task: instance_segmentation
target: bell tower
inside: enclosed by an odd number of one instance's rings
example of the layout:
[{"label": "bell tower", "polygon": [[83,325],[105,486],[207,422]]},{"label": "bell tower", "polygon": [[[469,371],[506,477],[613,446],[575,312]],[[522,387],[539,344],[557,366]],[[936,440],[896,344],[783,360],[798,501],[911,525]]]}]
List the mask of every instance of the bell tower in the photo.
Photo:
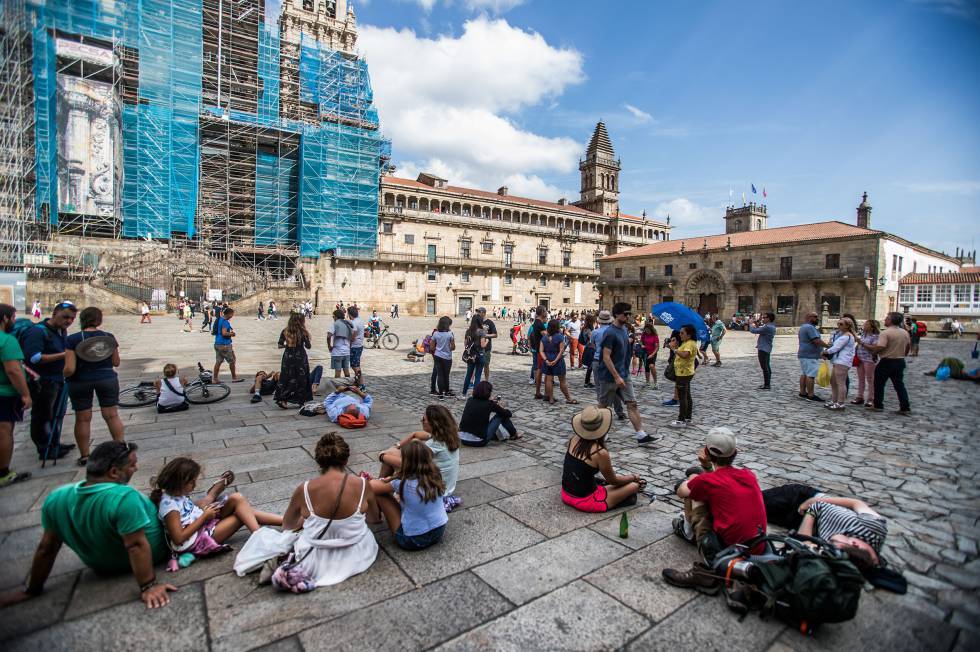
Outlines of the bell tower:
[{"label": "bell tower", "polygon": [[862,203],[857,208],[857,226],[866,229],[870,229],[872,207],[868,201],[868,192],[863,192]]},{"label": "bell tower", "polygon": [[585,158],[581,160],[579,166],[581,178],[580,185],[580,200],[574,204],[589,211],[609,216],[616,216],[618,212],[620,161],[616,156],[604,123],[599,120],[588,145]]}]

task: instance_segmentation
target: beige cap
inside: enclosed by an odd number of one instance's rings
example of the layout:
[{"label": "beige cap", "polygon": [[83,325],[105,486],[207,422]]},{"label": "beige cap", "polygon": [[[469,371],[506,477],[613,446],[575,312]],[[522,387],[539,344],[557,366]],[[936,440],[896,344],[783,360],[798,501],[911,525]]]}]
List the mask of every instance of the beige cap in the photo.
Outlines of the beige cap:
[{"label": "beige cap", "polygon": [[613,319],[611,313],[607,310],[601,310],[598,314],[597,319],[597,323],[602,324],[608,324],[612,323]]},{"label": "beige cap", "polygon": [[718,457],[723,458],[731,457],[736,451],[736,437],[730,428],[721,426],[710,429],[706,438],[705,445],[709,452]]}]

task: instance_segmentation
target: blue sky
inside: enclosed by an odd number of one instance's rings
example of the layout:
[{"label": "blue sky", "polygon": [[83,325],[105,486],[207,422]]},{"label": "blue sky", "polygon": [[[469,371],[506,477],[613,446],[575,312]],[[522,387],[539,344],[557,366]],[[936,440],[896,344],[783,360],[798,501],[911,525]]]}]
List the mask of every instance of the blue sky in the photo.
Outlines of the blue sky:
[{"label": "blue sky", "polygon": [[359,47],[368,59],[384,129],[393,140],[394,160],[406,177],[428,168],[459,183],[494,189],[500,185],[540,198],[577,197],[577,160],[598,118],[605,120],[623,166],[621,208],[631,213],[671,214],[676,237],[720,232],[730,188],[751,198],[750,183],[767,190],[771,226],[835,219],[853,222],[862,191],[870,192],[874,226],[951,253],[955,246],[980,247],[980,4],[972,0],[931,0],[784,2],[589,2],[582,0],[354,0],[360,29]]}]

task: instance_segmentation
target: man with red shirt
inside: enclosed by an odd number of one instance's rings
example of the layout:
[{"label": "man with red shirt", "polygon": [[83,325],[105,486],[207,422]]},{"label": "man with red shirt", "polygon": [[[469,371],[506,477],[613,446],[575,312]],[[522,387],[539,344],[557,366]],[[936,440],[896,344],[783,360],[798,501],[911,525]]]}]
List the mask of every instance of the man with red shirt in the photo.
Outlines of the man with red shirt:
[{"label": "man with red shirt", "polygon": [[[687,471],[688,478],[678,485],[676,494],[685,501],[683,514],[674,520],[674,531],[678,536],[697,545],[706,562],[710,563],[718,552],[728,546],[747,541],[766,531],[766,516],[762,493],[754,473],[747,469],[732,467],[737,451],[735,436],[728,427],[715,427],[708,432],[705,445],[697,454],[703,471],[694,468]],[[715,594],[720,588],[720,583],[710,573],[704,564],[697,563],[688,572],[665,568],[662,573],[665,580],[672,585],[695,589],[708,594]]]}]

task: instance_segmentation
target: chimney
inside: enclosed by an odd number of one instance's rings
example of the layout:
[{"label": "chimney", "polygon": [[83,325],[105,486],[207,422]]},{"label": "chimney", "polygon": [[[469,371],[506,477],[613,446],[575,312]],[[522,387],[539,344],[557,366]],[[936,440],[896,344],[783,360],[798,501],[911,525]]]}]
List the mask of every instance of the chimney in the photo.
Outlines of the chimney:
[{"label": "chimney", "polygon": [[870,229],[872,208],[868,201],[868,194],[865,190],[863,194],[862,202],[857,209],[857,226],[866,229]]},{"label": "chimney", "polygon": [[567,198],[562,197],[564,198],[559,198],[558,202],[557,203],[562,206],[564,206],[568,204],[568,202]]},{"label": "chimney", "polygon": [[508,194],[508,189],[506,186],[502,186],[497,190],[497,194],[501,196],[507,196]]}]

